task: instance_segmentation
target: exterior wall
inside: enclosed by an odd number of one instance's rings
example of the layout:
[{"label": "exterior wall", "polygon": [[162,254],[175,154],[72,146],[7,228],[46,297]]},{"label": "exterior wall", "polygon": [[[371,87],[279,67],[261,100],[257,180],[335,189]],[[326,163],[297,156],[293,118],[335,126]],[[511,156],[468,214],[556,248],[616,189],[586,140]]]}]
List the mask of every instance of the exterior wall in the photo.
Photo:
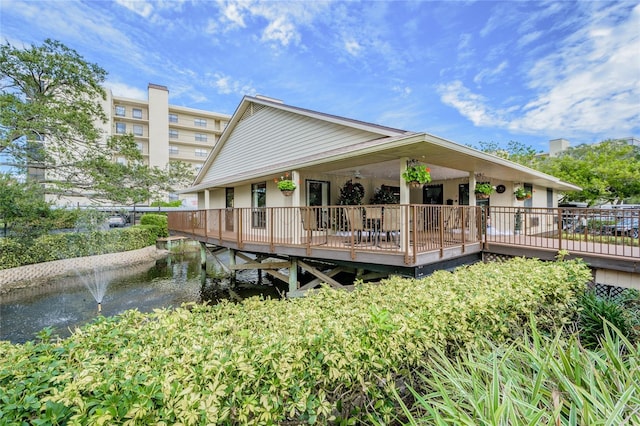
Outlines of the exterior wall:
[{"label": "exterior wall", "polygon": [[169,163],[168,136],[168,100],[169,92],[166,87],[153,85],[149,84],[148,93],[149,100],[148,105],[149,141],[149,147],[148,162],[149,166],[163,168]]},{"label": "exterior wall", "polygon": [[379,138],[378,134],[343,126],[256,104],[251,104],[216,157],[216,167],[211,167],[202,179],[202,182],[233,178],[241,180],[237,170],[237,164],[247,164],[267,166],[276,166],[280,164],[291,164],[297,160],[323,154],[331,150]]}]

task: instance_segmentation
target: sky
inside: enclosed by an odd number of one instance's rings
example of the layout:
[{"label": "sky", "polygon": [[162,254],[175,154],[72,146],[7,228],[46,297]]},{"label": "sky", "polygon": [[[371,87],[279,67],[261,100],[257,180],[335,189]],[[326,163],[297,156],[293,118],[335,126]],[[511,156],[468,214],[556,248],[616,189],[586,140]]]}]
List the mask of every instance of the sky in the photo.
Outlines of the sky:
[{"label": "sky", "polygon": [[539,151],[547,151],[549,139],[566,138],[573,146],[613,138],[640,137],[640,2],[568,1],[222,1],[206,0],[24,1],[0,0],[0,34],[3,42],[18,46],[38,45],[48,38],[60,41],[109,73],[105,84],[115,95],[146,100],[148,83],[167,85],[171,104],[233,115],[243,96],[266,95],[291,105],[415,132],[427,132],[458,143],[476,145],[482,141],[504,145],[513,140]]}]

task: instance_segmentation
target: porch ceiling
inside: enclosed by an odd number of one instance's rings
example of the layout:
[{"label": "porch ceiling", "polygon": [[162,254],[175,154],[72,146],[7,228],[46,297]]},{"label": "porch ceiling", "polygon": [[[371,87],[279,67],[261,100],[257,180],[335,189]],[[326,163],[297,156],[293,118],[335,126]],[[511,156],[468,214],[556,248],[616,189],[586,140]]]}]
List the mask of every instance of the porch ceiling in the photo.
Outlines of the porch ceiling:
[{"label": "porch ceiling", "polygon": [[576,190],[576,186],[563,182],[554,177],[505,160],[498,157],[455,144],[455,147],[448,146],[452,142],[434,143],[423,139],[400,146],[396,146],[355,156],[351,155],[328,162],[301,168],[303,170],[346,176],[353,176],[357,170],[363,178],[377,178],[395,180],[400,180],[400,158],[404,157],[418,160],[426,164],[430,167],[433,180],[448,180],[468,177],[470,172],[477,174],[481,173],[485,178],[500,181],[526,182],[536,185],[549,187],[561,190]]}]

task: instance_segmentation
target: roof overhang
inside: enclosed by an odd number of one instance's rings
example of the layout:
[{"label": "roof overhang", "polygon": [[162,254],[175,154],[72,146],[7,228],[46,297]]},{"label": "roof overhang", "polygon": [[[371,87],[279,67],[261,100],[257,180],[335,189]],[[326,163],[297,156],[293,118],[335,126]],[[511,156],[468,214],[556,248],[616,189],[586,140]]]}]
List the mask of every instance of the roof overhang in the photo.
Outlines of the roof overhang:
[{"label": "roof overhang", "polygon": [[289,170],[297,170],[302,172],[329,173],[339,174],[346,171],[369,168],[377,173],[376,177],[385,177],[389,179],[399,179],[400,170],[399,161],[403,158],[415,159],[432,167],[432,176],[434,180],[458,178],[480,173],[485,178],[497,181],[525,182],[562,191],[575,191],[581,188],[552,176],[502,158],[426,133],[414,133],[380,138],[301,159],[293,163],[274,164],[257,170],[242,170],[236,175],[214,182],[199,182],[192,187],[180,192],[191,193],[207,189],[250,183],[262,178],[279,174]]}]

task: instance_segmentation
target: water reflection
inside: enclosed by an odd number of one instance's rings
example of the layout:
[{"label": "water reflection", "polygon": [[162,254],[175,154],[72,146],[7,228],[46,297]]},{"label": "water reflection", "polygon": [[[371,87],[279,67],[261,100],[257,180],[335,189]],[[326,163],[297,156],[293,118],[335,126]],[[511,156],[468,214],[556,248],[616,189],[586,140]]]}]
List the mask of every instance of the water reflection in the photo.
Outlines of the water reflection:
[{"label": "water reflection", "polygon": [[[199,254],[176,255],[154,262],[142,264],[109,272],[108,278],[109,284],[102,301],[102,315],[109,316],[115,315],[129,309],[136,309],[142,312],[150,312],[155,308],[176,307],[185,302],[201,302],[216,303],[221,299],[238,300],[252,295],[261,294],[271,297],[279,297],[280,291],[268,282],[261,286],[251,285],[255,277],[247,274],[235,288],[231,288],[228,282],[216,280],[204,275],[199,264]],[[85,285],[82,277],[65,277],[50,280],[35,288],[19,289],[2,296],[0,303],[0,339],[20,343],[33,339],[36,334],[45,327],[52,327],[55,334],[64,337],[68,336],[72,329],[92,321],[97,316],[97,302]]]}]

